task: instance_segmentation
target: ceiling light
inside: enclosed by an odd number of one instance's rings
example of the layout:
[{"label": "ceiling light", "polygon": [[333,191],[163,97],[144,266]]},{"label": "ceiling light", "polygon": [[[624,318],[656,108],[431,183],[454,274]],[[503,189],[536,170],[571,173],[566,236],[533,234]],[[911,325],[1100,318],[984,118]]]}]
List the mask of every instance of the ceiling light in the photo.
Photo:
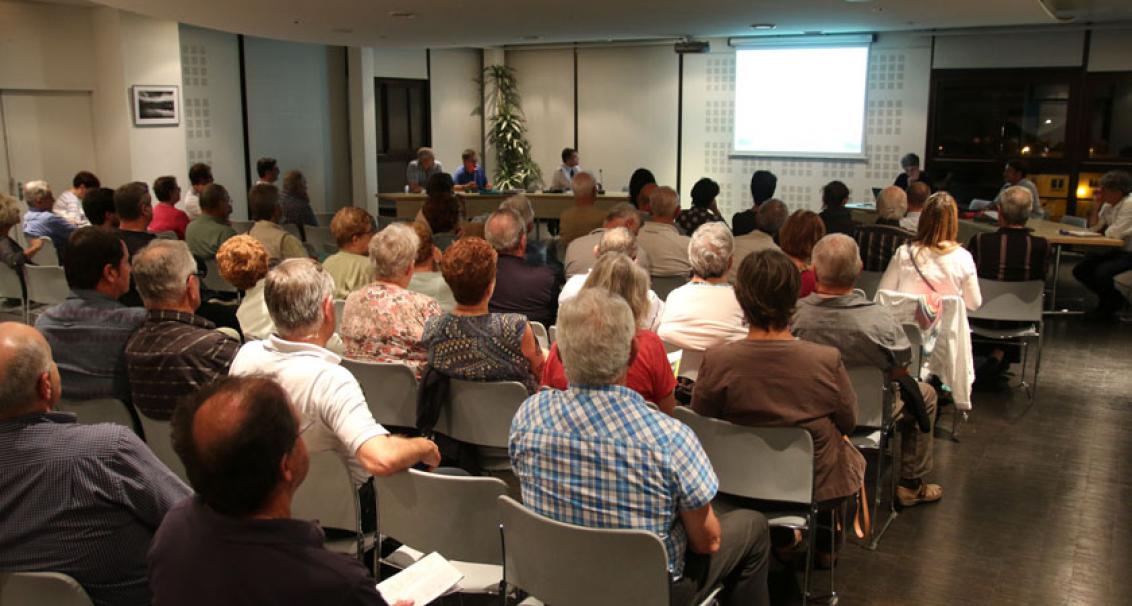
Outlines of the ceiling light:
[{"label": "ceiling light", "polygon": [[389,11],[389,16],[393,18],[412,19],[416,17],[416,13],[411,11],[399,10]]},{"label": "ceiling light", "polygon": [[776,25],[772,23],[753,23],[750,27],[756,30],[772,30],[776,28]]}]

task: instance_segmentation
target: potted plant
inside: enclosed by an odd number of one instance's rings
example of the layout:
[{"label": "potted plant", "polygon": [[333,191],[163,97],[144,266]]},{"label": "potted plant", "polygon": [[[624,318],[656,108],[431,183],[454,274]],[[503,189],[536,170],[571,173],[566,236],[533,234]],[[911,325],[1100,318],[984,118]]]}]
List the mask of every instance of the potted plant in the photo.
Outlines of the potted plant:
[{"label": "potted plant", "polygon": [[527,137],[527,129],[514,69],[503,65],[493,65],[485,68],[482,84],[485,88],[484,102],[489,111],[488,126],[486,134],[487,141],[494,149],[496,159],[493,182],[499,190],[532,189],[542,185],[541,170],[531,155],[531,147]]}]

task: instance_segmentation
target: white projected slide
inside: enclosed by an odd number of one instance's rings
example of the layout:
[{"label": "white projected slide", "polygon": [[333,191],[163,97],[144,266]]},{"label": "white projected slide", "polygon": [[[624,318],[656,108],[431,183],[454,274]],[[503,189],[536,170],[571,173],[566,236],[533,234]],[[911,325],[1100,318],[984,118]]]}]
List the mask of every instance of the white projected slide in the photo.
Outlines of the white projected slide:
[{"label": "white projected slide", "polygon": [[844,158],[863,157],[868,61],[868,45],[848,46],[739,48],[736,52],[736,90],[734,124],[734,152],[741,155]]}]

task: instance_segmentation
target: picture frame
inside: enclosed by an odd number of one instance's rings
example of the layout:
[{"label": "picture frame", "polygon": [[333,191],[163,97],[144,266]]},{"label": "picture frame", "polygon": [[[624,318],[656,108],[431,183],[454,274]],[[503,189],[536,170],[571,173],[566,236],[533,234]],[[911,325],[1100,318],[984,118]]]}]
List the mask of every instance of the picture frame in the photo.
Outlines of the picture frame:
[{"label": "picture frame", "polygon": [[181,101],[179,95],[179,85],[133,85],[131,89],[131,98],[135,126],[173,126],[180,124],[181,108]]}]

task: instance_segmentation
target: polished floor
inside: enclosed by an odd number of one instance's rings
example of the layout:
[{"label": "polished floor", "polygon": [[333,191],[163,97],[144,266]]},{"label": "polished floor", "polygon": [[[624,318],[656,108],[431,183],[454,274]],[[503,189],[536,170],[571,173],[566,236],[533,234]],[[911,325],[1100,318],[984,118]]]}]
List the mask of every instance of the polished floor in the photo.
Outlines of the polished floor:
[{"label": "polished floor", "polygon": [[[851,544],[843,551],[836,575],[841,604],[966,604],[1091,605],[1132,603],[1132,451],[1132,324],[1099,325],[1071,316],[1047,319],[1045,348],[1036,400],[1030,405],[1022,390],[975,394],[970,420],[959,429],[959,443],[942,436],[936,440],[934,481],[945,487],[943,501],[906,510],[899,515],[875,552]],[[949,413],[939,425],[949,427]]]}]

